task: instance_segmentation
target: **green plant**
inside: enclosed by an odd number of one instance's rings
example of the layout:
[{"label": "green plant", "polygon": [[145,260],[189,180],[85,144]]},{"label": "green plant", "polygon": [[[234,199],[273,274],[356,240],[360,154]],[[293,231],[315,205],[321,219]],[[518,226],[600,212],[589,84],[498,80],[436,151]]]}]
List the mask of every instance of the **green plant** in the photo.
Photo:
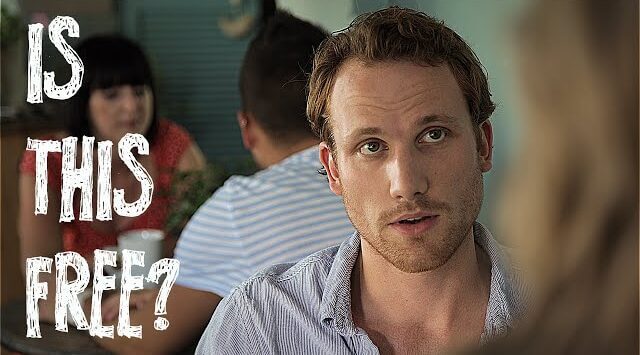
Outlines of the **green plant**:
[{"label": "green plant", "polygon": [[202,171],[180,172],[175,175],[169,195],[171,203],[165,229],[168,234],[175,237],[179,236],[188,221],[202,204],[222,185],[229,175],[223,167],[215,164],[208,164],[206,168]]},{"label": "green plant", "polygon": [[18,15],[14,14],[9,11],[5,5],[0,5],[0,44],[3,48],[8,46],[14,42],[19,38],[21,31],[21,21]]}]

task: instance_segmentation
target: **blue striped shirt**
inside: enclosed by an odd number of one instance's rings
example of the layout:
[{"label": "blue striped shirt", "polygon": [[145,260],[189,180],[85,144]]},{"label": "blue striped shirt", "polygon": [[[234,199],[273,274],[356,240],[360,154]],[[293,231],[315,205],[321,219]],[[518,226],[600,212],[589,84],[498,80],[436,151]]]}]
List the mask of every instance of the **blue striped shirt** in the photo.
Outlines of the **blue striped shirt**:
[{"label": "blue striped shirt", "polygon": [[[352,237],[339,246],[329,248],[314,254],[295,264],[283,264],[274,266],[248,279],[219,304],[198,345],[196,354],[377,354],[378,350],[364,330],[356,327],[352,320],[350,286],[351,273],[360,251],[360,236],[355,232]],[[474,227],[475,243],[486,252],[491,262],[491,282],[482,342],[506,333],[523,311],[522,288],[508,266],[503,251],[483,225],[476,223]]]},{"label": "blue striped shirt", "polygon": [[316,172],[321,166],[318,157],[318,148],[316,146],[295,154],[276,164],[251,176],[235,176],[227,180],[196,213],[185,228],[176,247],[175,256],[181,263],[180,272],[176,283],[189,288],[211,292],[224,297],[236,286],[259,270],[277,263],[295,262],[308,255],[332,245],[339,245],[353,233],[354,229],[347,217],[341,197],[337,196],[330,191],[326,178]]}]

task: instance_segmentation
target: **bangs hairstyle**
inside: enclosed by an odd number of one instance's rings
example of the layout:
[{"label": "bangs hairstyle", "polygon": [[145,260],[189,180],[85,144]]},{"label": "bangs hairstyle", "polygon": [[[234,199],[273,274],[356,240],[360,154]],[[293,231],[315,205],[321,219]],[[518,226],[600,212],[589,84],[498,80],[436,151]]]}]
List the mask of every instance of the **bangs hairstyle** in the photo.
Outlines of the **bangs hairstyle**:
[{"label": "bangs hairstyle", "polygon": [[406,61],[420,65],[433,66],[448,65],[458,84],[466,101],[476,135],[479,135],[479,125],[490,117],[496,107],[492,100],[485,71],[474,52],[461,37],[442,22],[419,11],[395,7],[390,8],[363,14],[355,18],[348,28],[324,41],[316,53],[309,85],[309,95],[307,105],[307,116],[315,133],[333,149],[335,148],[328,115],[329,100],[339,69],[343,63],[352,58],[367,63]]},{"label": "bangs hairstyle", "polygon": [[120,35],[102,35],[90,37],[77,46],[76,51],[82,60],[85,68],[81,87],[77,94],[69,101],[69,119],[67,128],[71,135],[78,137],[85,135],[93,137],[88,109],[88,103],[92,92],[97,89],[107,89],[115,86],[126,85],[139,86],[144,85],[149,87],[153,95],[152,120],[150,127],[144,134],[149,142],[153,142],[158,126],[156,95],[151,69],[148,61],[142,50],[136,43]]}]

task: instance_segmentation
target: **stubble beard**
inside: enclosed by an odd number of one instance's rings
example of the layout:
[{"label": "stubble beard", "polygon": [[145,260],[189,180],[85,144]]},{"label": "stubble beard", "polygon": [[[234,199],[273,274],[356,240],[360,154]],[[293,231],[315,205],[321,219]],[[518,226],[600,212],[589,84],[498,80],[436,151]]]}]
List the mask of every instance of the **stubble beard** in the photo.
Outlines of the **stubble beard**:
[{"label": "stubble beard", "polygon": [[[405,203],[384,211],[377,216],[375,221],[367,220],[364,207],[356,203],[347,189],[343,191],[344,203],[349,218],[362,238],[380,255],[388,262],[401,271],[408,273],[418,273],[434,270],[447,263],[459,248],[471,231],[473,224],[479,213],[483,196],[483,176],[478,166],[474,175],[461,191],[463,197],[456,208],[447,203],[432,201],[422,195],[411,203]],[[409,238],[395,234],[389,225],[389,217],[417,209],[435,211],[439,215],[435,226],[421,235]]]}]

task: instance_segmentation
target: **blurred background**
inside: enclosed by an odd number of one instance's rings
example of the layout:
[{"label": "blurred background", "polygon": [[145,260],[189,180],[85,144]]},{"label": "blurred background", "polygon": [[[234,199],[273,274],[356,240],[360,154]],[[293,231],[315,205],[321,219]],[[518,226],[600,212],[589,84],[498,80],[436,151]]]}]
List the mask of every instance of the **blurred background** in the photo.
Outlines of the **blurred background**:
[{"label": "blurred background", "polygon": [[[122,33],[140,43],[151,61],[155,75],[160,116],[168,117],[188,129],[203,151],[208,161],[220,164],[229,173],[247,173],[251,171],[250,155],[242,146],[235,115],[240,106],[237,78],[240,65],[247,43],[257,24],[263,3],[257,0],[2,0],[1,75],[1,197],[2,303],[24,295],[24,287],[19,267],[18,239],[16,228],[18,163],[26,144],[26,136],[35,137],[63,126],[64,118],[56,114],[56,106],[62,104],[45,98],[44,104],[26,104],[28,24],[42,23],[45,27],[43,42],[43,71],[55,70],[58,85],[67,82],[70,75],[69,67],[47,37],[45,26],[58,15],[72,16],[79,23],[81,39],[97,33],[114,32]],[[441,19],[468,41],[487,70],[494,101],[498,107],[492,118],[494,129],[494,169],[485,177],[485,200],[480,220],[491,227],[494,223],[495,206],[506,163],[518,139],[519,118],[514,84],[511,80],[515,71],[509,44],[513,23],[528,0],[395,0],[277,0],[277,6],[332,31],[342,30],[358,14],[393,5],[415,8]],[[64,32],[65,39],[73,46],[80,40],[70,37]]]}]

